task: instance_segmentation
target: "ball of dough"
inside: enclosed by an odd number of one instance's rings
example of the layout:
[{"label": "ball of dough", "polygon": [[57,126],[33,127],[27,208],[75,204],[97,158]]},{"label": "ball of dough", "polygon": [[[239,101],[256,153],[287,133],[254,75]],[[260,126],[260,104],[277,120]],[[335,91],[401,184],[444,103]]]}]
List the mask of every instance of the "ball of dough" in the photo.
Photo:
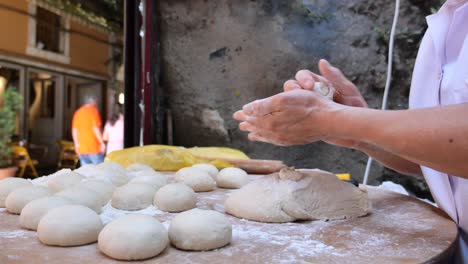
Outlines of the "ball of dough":
[{"label": "ball of dough", "polygon": [[54,192],[58,192],[77,184],[81,182],[85,177],[79,173],[70,171],[71,172],[61,173],[50,179],[47,184],[48,184],[48,188]]},{"label": "ball of dough", "polygon": [[80,205],[85,206],[93,210],[97,213],[101,213],[102,209],[102,196],[96,192],[84,187],[78,186],[73,186],[62,191],[56,194],[56,196],[63,197],[71,200]]},{"label": "ball of dough", "polygon": [[7,198],[5,202],[7,211],[14,214],[20,214],[25,205],[31,201],[44,197],[52,195],[52,193],[47,187],[39,186],[26,186],[17,189],[10,193]]},{"label": "ball of dough", "polygon": [[97,241],[98,235],[103,226],[101,220],[95,211],[81,205],[65,205],[50,210],[50,211],[43,216],[38,225],[37,232],[38,237],[41,242],[47,245],[56,246],[76,246],[88,244]]},{"label": "ball of dough", "polygon": [[127,171],[126,170],[123,166],[118,163],[109,161],[106,161],[101,163],[95,166],[100,169],[106,169],[114,171],[125,175]]},{"label": "ball of dough", "polygon": [[223,168],[218,174],[216,178],[217,186],[223,188],[236,189],[240,188],[245,185],[249,182],[249,177],[247,173],[243,170],[238,168]]},{"label": "ball of dough", "polygon": [[89,189],[99,194],[101,198],[99,203],[103,206],[109,202],[116,187],[111,183],[107,181],[92,179],[84,181],[77,185],[77,186]]},{"label": "ball of dough", "polygon": [[201,169],[209,173],[210,176],[214,179],[218,173],[218,170],[214,165],[210,164],[196,164],[192,166],[192,167]]},{"label": "ball of dough", "polygon": [[116,186],[120,186],[126,184],[129,180],[126,170],[122,167],[121,169],[117,163],[117,165],[113,164],[115,163],[107,164],[102,163],[98,165],[91,165],[93,164],[86,165],[74,171],[87,177],[88,178],[106,181],[110,182]]},{"label": "ball of dough", "polygon": [[157,173],[147,173],[143,174],[136,174],[136,176],[128,183],[141,183],[150,185],[156,189],[157,190],[167,184],[167,177],[161,174]]},{"label": "ball of dough", "polygon": [[67,168],[63,169],[62,169],[55,172],[46,176],[41,177],[34,179],[34,185],[39,185],[44,186],[49,188],[48,183],[50,181],[56,177],[63,174],[71,173],[72,171],[71,169]]},{"label": "ball of dough", "polygon": [[195,192],[191,188],[184,184],[180,183],[172,183],[174,184],[169,184],[159,189],[154,197],[154,205],[161,210],[169,212],[180,212],[188,210],[196,207],[196,203],[197,201]]},{"label": "ball of dough", "polygon": [[196,192],[202,192],[211,191],[215,189],[216,184],[212,177],[205,171],[201,169],[192,167],[186,167],[188,168],[183,168],[176,172],[175,177],[176,182],[180,182],[185,184],[192,188]]},{"label": "ball of dough", "polygon": [[179,249],[201,251],[206,250],[210,250],[222,247],[230,243],[232,235],[232,226],[226,217],[222,214],[216,211],[208,210],[201,210],[196,208],[191,210],[183,212],[174,217],[169,228],[169,238],[172,244]]},{"label": "ball of dough", "polygon": [[74,204],[74,202],[68,199],[62,197],[54,196],[49,196],[34,200],[30,202],[25,206],[21,212],[20,217],[20,223],[21,227],[32,230],[37,230],[38,223],[45,214],[52,209],[60,206]]},{"label": "ball of dough", "polygon": [[16,189],[19,188],[32,185],[31,181],[22,178],[18,178],[12,177],[11,178],[7,178],[2,180],[0,180],[0,208],[4,208],[5,206],[5,201],[7,197],[10,193],[11,192]]},{"label": "ball of dough", "polygon": [[261,222],[286,222],[298,220],[309,220],[320,219],[324,220],[350,218],[366,215],[370,210],[370,203],[366,192],[346,182],[340,181],[334,174],[319,170],[297,170],[286,168],[277,173],[272,174],[251,182],[240,189],[232,193],[225,202],[225,208],[226,212],[238,217]]},{"label": "ball of dough", "polygon": [[129,172],[144,171],[146,170],[149,171],[153,171],[155,170],[151,167],[147,165],[138,163],[134,163],[130,165],[125,169]]},{"label": "ball of dough", "polygon": [[96,170],[97,166],[98,165],[92,164],[81,165],[78,169],[72,170],[77,173],[78,173],[87,177],[91,177],[95,170]]},{"label": "ball of dough", "polygon": [[113,193],[111,203],[112,207],[123,210],[127,210],[131,211],[144,209],[151,205],[155,194],[156,190],[155,188],[149,185],[140,183],[129,183],[116,189]]},{"label": "ball of dough", "polygon": [[166,229],[159,221],[152,217],[147,215],[133,214],[121,217],[106,225],[99,235],[98,240],[98,249],[111,258],[122,260],[140,260],[153,257],[161,253],[166,247],[168,243],[168,234]]}]

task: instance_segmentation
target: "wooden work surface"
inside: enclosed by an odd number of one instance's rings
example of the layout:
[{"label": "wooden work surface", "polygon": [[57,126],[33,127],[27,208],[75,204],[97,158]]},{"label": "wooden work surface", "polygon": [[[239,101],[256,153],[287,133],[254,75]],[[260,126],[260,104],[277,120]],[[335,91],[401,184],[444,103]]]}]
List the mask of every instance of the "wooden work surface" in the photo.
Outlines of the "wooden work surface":
[{"label": "wooden work surface", "polygon": [[[372,214],[363,218],[325,222],[323,221],[313,221],[279,224],[258,223],[228,216],[233,226],[233,234],[232,243],[224,248],[207,252],[190,252],[178,250],[170,246],[157,257],[144,261],[144,263],[302,263],[306,262],[323,263],[446,263],[453,251],[457,234],[457,226],[438,209],[414,198],[373,188],[368,191],[373,204]],[[0,211],[0,264],[11,263],[116,263],[120,262],[108,258],[99,252],[96,243],[84,246],[63,248],[45,246],[38,241],[35,232],[19,228],[18,215],[12,215],[4,211]],[[198,208],[211,209],[224,212],[223,202],[231,190],[219,189],[208,193],[198,193]],[[165,213],[154,208],[152,214],[167,227],[175,214]]]}]

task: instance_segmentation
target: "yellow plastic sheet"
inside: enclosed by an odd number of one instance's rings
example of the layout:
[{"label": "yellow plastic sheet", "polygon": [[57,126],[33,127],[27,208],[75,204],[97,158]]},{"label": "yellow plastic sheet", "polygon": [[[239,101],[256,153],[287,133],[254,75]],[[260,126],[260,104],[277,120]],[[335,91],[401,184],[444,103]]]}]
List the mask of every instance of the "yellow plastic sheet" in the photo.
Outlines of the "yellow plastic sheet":
[{"label": "yellow plastic sheet", "polygon": [[184,167],[191,166],[198,163],[210,163],[220,168],[228,167],[232,167],[232,164],[220,159],[224,158],[237,159],[249,159],[249,157],[241,151],[235,149],[220,147],[196,147],[187,149],[182,147],[162,145],[147,145],[149,146],[135,147],[113,152],[106,157],[106,161],[111,161],[116,162],[126,167],[134,163],[138,163],[145,164],[152,167],[157,170],[164,171],[176,171]]}]

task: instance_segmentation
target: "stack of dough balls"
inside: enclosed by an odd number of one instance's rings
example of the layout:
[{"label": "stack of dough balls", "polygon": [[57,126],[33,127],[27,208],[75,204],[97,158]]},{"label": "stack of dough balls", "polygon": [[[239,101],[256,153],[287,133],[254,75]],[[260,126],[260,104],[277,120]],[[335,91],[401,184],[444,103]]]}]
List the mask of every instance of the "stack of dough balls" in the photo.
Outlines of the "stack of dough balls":
[{"label": "stack of dough balls", "polygon": [[[32,181],[19,178],[10,178],[0,181],[0,207],[6,207],[8,212],[19,215],[20,227],[31,230],[37,230],[38,239],[45,245],[65,247],[84,245],[98,241],[98,249],[109,257],[120,260],[141,260],[153,257],[164,251],[170,241],[175,247],[185,250],[210,250],[222,247],[230,243],[232,235],[232,226],[223,214],[210,210],[201,210],[196,208],[197,202],[196,192],[213,191],[218,181],[218,186],[226,188],[238,188],[246,181],[231,170],[219,172],[215,166],[208,164],[199,164],[179,170],[175,175],[175,183],[168,184],[168,178],[147,165],[141,164],[133,164],[125,168],[115,162],[105,162],[98,165],[85,165],[76,170],[64,169],[45,177]],[[153,204],[163,211],[180,214],[175,216],[168,230],[154,217],[142,214],[131,214],[120,217],[104,226],[99,215],[108,202],[114,208],[131,211],[144,209]]]},{"label": "stack of dough balls", "polygon": [[202,169],[195,167],[187,167],[181,169],[177,171],[174,178],[176,182],[184,183],[194,190],[196,192],[204,192],[213,191],[216,185],[216,182],[208,172]]}]

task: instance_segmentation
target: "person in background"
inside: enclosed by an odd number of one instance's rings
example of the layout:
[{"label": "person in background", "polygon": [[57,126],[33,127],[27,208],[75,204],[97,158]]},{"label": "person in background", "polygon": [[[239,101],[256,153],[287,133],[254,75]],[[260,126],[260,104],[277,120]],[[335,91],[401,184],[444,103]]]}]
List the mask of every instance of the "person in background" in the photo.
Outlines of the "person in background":
[{"label": "person in background", "polygon": [[107,143],[106,155],[112,152],[112,151],[119,150],[123,149],[124,131],[124,118],[122,112],[122,107],[116,103],[113,108],[112,112],[109,119],[106,123],[104,129],[103,138]]},{"label": "person in background", "polygon": [[75,150],[80,160],[81,165],[92,164],[98,164],[104,161],[104,157],[105,145],[103,139],[101,129],[102,124],[100,115],[97,107],[97,97],[91,96],[86,98],[85,103],[74,114],[72,122],[72,135],[75,146]]}]

